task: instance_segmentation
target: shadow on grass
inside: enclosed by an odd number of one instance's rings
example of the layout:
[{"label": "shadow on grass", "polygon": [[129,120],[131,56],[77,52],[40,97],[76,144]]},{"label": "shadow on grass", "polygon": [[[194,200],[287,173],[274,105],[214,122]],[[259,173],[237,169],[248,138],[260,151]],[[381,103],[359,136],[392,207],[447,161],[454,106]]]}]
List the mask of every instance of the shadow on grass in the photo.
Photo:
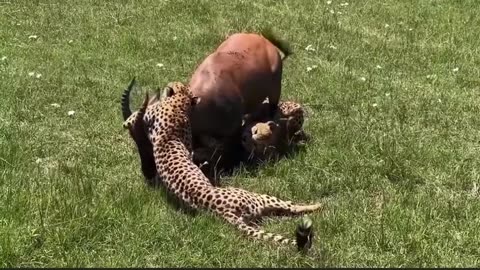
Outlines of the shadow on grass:
[{"label": "shadow on grass", "polygon": [[[263,159],[251,156],[243,147],[239,135],[238,140],[234,138],[232,144],[231,142],[222,154],[213,153],[208,164],[202,166],[202,162],[194,159],[194,163],[201,169],[204,174],[214,186],[221,186],[225,178],[230,177],[240,170],[244,170],[251,175],[256,176],[259,169],[263,166],[273,164],[283,159],[292,159],[299,153],[305,151],[306,143],[299,144],[295,143],[290,144],[284,151],[280,151],[273,158]],[[153,156],[153,152],[144,150],[152,147],[145,144],[149,142],[146,140],[138,140],[143,143],[137,142],[137,147],[141,147],[143,150],[139,152],[140,161],[145,182],[147,186],[153,189],[160,189],[165,196],[168,204],[180,211],[193,216],[197,214],[196,210],[190,207],[177,198],[177,196],[161,188],[162,182],[158,175],[156,170]]]},{"label": "shadow on grass", "polygon": [[240,142],[240,138],[237,139],[221,154],[213,154],[210,159],[212,161],[205,165],[201,165],[201,161],[193,160],[201,169],[204,174],[214,186],[221,186],[224,179],[233,175],[240,170],[244,170],[252,176],[256,176],[259,169],[264,166],[274,164],[283,159],[292,159],[299,153],[305,151],[305,143],[300,144],[292,143],[285,149],[280,151],[274,156],[267,158],[255,157],[245,150]]},{"label": "shadow on grass", "polygon": [[[299,144],[295,142],[291,143],[285,148],[272,158],[264,159],[253,157],[243,148],[241,141],[241,131],[232,137],[231,141],[221,155],[215,153],[210,158],[207,165],[202,165],[203,161],[195,160],[195,154],[193,158],[194,163],[201,169],[204,174],[214,186],[221,186],[223,178],[231,176],[241,169],[254,176],[256,176],[258,169],[265,165],[275,163],[284,158],[288,159],[293,158],[299,153],[305,150],[305,144],[309,141],[309,136],[302,137],[303,144]],[[163,195],[168,205],[177,210],[185,214],[192,216],[196,216],[199,212],[180,199],[179,196],[161,187],[163,181],[159,178],[156,167],[153,152],[153,147],[146,135],[144,131],[143,121],[137,121],[135,126],[129,130],[130,136],[136,144],[140,161],[141,168],[144,180],[148,187],[160,191]],[[194,149],[198,149],[197,143],[194,139],[193,143]]]}]

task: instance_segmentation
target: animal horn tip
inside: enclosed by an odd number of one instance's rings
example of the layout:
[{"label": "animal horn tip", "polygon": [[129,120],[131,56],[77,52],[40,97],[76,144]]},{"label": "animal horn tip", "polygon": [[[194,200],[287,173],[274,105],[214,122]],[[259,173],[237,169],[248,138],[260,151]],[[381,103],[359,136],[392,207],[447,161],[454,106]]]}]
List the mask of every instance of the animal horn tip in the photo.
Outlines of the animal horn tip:
[{"label": "animal horn tip", "polygon": [[129,97],[130,95],[131,90],[132,90],[135,83],[135,78],[134,76],[132,80],[130,83],[123,93],[121,98],[122,116],[123,114],[124,122],[132,113],[130,107]]}]

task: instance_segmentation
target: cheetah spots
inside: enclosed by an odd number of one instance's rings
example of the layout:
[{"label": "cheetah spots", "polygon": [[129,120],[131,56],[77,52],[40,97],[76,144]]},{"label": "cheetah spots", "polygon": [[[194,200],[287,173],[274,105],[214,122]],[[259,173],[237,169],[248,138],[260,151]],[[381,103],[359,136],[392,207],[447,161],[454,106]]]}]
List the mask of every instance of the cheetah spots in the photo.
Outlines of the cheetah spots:
[{"label": "cheetah spots", "polygon": [[285,238],[279,235],[275,235],[273,238],[273,240],[278,242],[279,241],[283,240]]},{"label": "cheetah spots", "polygon": [[186,115],[191,105],[191,99],[184,95],[177,95],[173,94],[157,104],[150,104],[146,109],[146,117],[151,119],[153,124],[149,129],[149,138],[153,145],[157,169],[168,190],[174,194],[188,205],[194,208],[209,208],[246,232],[259,238],[273,238],[280,241],[282,237],[271,234],[262,235],[265,233],[249,223],[243,223],[261,217],[264,212],[266,203],[270,207],[285,205],[280,201],[262,195],[236,188],[218,188],[212,187],[208,180],[191,160],[191,132],[188,125],[188,119]]}]

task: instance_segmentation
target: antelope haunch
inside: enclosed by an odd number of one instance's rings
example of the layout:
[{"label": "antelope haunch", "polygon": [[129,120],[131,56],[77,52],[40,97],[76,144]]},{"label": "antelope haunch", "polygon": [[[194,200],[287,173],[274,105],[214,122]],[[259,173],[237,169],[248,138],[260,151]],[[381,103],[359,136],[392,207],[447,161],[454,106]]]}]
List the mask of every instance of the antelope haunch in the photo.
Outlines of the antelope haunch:
[{"label": "antelope haunch", "polygon": [[[238,132],[241,127],[243,116],[257,110],[268,96],[271,115],[275,114],[278,102],[281,94],[282,60],[287,57],[290,53],[288,46],[271,35],[265,34],[265,36],[252,33],[238,33],[230,36],[211,54],[197,67],[190,80],[189,85],[192,90],[193,94],[202,98],[202,103],[192,112],[192,132],[195,136],[202,135],[220,138],[230,137]],[[285,55],[282,59],[279,50]]]}]

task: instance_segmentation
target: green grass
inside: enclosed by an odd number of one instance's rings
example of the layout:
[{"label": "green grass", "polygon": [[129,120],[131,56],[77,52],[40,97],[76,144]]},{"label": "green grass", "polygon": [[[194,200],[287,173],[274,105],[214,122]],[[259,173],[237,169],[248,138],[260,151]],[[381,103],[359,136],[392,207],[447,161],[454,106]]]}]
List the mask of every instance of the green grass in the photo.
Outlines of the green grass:
[{"label": "green grass", "polygon": [[[179,266],[247,267],[266,266],[471,266],[480,266],[480,196],[479,191],[480,143],[480,3],[475,0],[399,0],[315,1],[311,0],[213,1],[92,1],[5,0],[0,2],[0,58],[0,94],[0,266]],[[210,214],[187,215],[167,204],[164,191],[150,189],[144,184],[134,144],[121,126],[120,95],[134,74],[145,88],[163,86],[170,81],[186,81],[198,63],[220,43],[228,33],[256,30],[271,26],[281,38],[289,41],[295,53],[285,62],[282,98],[300,101],[310,112],[304,127],[314,140],[296,157],[265,166],[254,172],[240,171],[222,183],[301,202],[318,200],[325,204],[325,211],[312,215],[317,235],[314,247],[306,256],[293,249],[252,241]],[[295,220],[268,220],[267,231],[293,235]],[[73,117],[66,115],[69,110],[76,111]],[[305,50],[310,43],[315,51]],[[137,92],[136,105],[142,99]]]}]

